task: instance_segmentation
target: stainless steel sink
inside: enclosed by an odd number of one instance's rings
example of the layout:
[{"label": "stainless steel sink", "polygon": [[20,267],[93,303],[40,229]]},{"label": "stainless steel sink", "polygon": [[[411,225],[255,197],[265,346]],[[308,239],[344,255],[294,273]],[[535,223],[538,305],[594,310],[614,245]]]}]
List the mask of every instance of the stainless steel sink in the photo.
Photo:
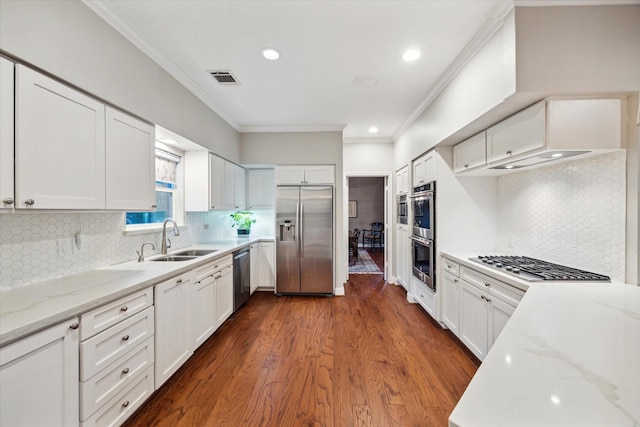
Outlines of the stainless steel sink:
[{"label": "stainless steel sink", "polygon": [[158,258],[150,259],[148,260],[151,261],[184,261],[191,260],[197,258],[197,256],[188,256],[170,255],[166,255]]},{"label": "stainless steel sink", "polygon": [[198,249],[194,249],[192,250],[187,250],[174,253],[171,255],[178,256],[190,256],[197,257],[207,255],[219,251],[217,250]]}]

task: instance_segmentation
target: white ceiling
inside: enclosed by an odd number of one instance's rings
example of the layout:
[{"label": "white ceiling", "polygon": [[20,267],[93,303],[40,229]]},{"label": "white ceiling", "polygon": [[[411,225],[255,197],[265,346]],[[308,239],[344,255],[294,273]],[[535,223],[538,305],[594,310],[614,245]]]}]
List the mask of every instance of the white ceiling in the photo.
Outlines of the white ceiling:
[{"label": "white ceiling", "polygon": [[[320,1],[300,0],[294,1],[130,0],[84,0],[89,6],[157,62],[239,131],[344,130],[345,140],[369,139],[390,140],[419,112],[458,55],[512,4],[506,0]],[[205,70],[230,70],[241,83],[237,86],[220,86]],[[266,47],[276,47],[281,53],[280,60],[272,62],[263,58],[259,52]],[[417,47],[422,57],[409,64],[401,59],[403,50]],[[379,132],[373,136],[367,131],[370,126],[378,126]]]}]

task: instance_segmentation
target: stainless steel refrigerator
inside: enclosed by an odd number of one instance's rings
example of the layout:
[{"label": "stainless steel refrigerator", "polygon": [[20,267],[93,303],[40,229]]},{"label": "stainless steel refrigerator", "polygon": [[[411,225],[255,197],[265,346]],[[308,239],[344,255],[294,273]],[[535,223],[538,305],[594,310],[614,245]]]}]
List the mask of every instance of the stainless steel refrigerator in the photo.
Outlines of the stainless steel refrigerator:
[{"label": "stainless steel refrigerator", "polygon": [[317,294],[332,295],[334,291],[333,280],[333,186],[278,186],[276,192],[276,269],[277,273],[276,294]]}]

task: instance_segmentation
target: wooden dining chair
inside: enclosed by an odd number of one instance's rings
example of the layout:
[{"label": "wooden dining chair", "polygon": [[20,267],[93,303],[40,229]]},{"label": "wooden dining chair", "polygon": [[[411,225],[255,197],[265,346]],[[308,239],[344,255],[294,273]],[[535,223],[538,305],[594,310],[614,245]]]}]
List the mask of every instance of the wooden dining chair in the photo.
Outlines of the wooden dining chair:
[{"label": "wooden dining chair", "polygon": [[376,244],[382,250],[384,239],[384,227],[383,223],[379,222],[374,222],[370,224],[372,229],[364,230],[363,229],[362,238],[363,247],[367,248],[366,247],[368,242],[372,250],[375,249]]}]

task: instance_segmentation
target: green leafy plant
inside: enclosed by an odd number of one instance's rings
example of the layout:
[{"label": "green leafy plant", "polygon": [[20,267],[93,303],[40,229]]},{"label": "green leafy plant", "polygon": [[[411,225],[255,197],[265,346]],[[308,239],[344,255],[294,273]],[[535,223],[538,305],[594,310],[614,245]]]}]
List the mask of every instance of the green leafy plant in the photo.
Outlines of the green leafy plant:
[{"label": "green leafy plant", "polygon": [[230,215],[234,223],[231,227],[236,227],[240,230],[250,230],[253,223],[255,223],[257,219],[252,219],[251,216],[253,213],[249,211],[236,211]]}]

